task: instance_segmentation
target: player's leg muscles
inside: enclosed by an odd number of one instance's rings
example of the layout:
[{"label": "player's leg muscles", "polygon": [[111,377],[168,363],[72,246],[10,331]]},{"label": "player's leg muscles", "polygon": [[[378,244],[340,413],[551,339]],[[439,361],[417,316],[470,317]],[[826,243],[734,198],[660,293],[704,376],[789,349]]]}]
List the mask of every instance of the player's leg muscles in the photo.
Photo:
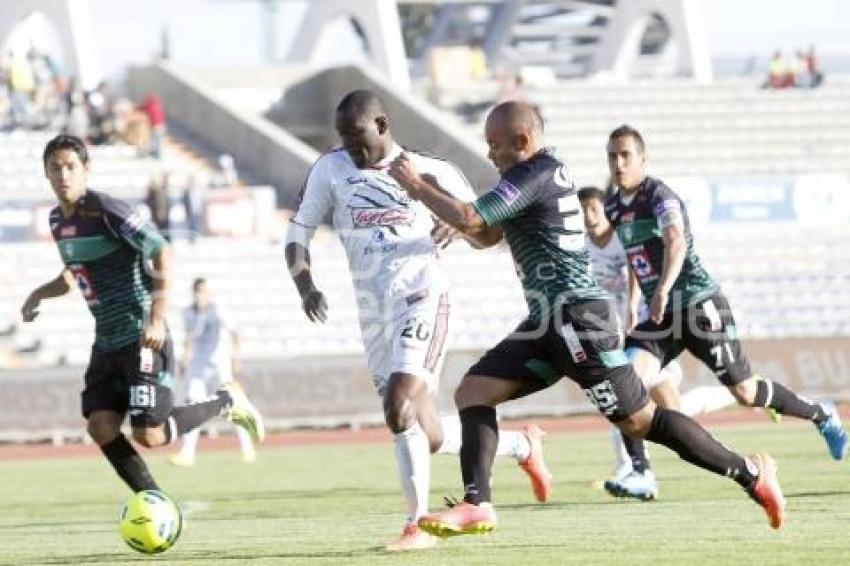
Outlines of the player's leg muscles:
[{"label": "player's leg muscles", "polygon": [[491,470],[498,446],[499,436],[496,409],[497,405],[514,397],[522,386],[522,382],[499,378],[476,375],[468,375],[463,378],[455,394],[455,402],[459,410],[462,440],[460,454],[463,484],[465,488],[464,500],[475,505],[491,501],[490,482]]},{"label": "player's leg muscles", "polygon": [[124,482],[135,492],[147,489],[158,489],[157,485],[141,457],[120,431],[123,415],[113,411],[103,410],[91,412],[87,419],[87,429],[91,437],[99,446],[104,455]]},{"label": "player's leg muscles", "polygon": [[[676,411],[658,407],[644,395],[644,403],[638,408],[622,407],[621,411],[629,413],[622,418],[616,413],[607,417],[626,435],[642,438],[665,446],[674,451],[684,460],[714,473],[731,477],[744,487],[751,488],[757,478],[747,466],[744,458],[729,450],[708,433],[703,427],[688,417]],[[626,367],[625,372],[609,380],[613,385],[615,394],[621,399],[640,399],[628,391],[636,388],[632,381],[637,381],[636,375]]]}]

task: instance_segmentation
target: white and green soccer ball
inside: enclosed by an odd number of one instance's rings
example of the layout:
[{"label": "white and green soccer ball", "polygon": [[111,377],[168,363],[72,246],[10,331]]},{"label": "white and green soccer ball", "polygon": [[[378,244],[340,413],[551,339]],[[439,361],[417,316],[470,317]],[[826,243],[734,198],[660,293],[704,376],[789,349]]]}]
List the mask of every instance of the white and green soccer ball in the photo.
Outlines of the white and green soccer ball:
[{"label": "white and green soccer ball", "polygon": [[183,525],[182,513],[176,504],[166,495],[162,492],[157,490],[143,490],[132,495],[126,501],[121,514],[120,525],[120,533],[123,539],[130,547],[139,552],[147,554],[154,554],[163,552],[173,546],[181,533]]}]

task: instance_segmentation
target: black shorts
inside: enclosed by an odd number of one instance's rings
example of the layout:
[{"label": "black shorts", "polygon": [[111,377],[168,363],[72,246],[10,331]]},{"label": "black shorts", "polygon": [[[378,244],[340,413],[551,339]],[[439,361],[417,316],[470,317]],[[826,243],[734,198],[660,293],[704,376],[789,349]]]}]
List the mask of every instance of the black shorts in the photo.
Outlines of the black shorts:
[{"label": "black shorts", "polygon": [[737,330],[731,308],[724,295],[718,292],[703,301],[679,311],[667,314],[660,325],[648,320],[638,325],[626,339],[625,349],[634,347],[648,351],[660,360],[663,367],[676,358],[686,349],[710,368],[724,385],[731,386],[741,382],[752,376],[752,371],[737,336]]},{"label": "black shorts", "polygon": [[522,386],[513,398],[519,398],[550,386],[566,375],[580,386],[593,404],[610,420],[614,422],[622,420],[645,406],[648,401],[646,390],[628,362],[620,344],[619,329],[613,303],[607,300],[591,300],[565,306],[544,324],[538,324],[526,319],[515,331],[486,353],[467,373],[522,382]]},{"label": "black shorts", "polygon": [[141,347],[137,342],[110,352],[93,345],[89,366],[85,375],[85,388],[81,394],[83,416],[87,418],[93,411],[108,410],[122,414],[129,413],[131,425],[135,428],[155,427],[165,422],[172,410],[174,397],[173,346],[169,336],[160,352]]}]

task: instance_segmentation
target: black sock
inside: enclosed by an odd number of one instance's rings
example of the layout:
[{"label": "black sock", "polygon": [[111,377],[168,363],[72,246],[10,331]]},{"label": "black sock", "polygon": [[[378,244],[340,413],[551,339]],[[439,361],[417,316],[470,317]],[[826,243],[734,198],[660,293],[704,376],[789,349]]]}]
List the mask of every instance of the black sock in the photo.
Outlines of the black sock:
[{"label": "black sock", "polygon": [[631,460],[633,470],[640,473],[643,473],[650,468],[650,465],[645,443],[642,439],[629,436],[621,432],[624,446]]},{"label": "black sock", "polygon": [[219,415],[230,403],[230,398],[225,391],[223,396],[220,391],[217,396],[207,401],[181,406],[174,407],[165,426],[166,442],[167,443],[201,425],[212,418]]},{"label": "black sock", "polygon": [[756,383],[756,392],[754,405],[760,407],[770,407],[778,413],[813,421],[816,424],[820,424],[829,418],[823,410],[820,404],[805,400],[781,384],[767,379],[758,379]]},{"label": "black sock", "polygon": [[483,502],[491,502],[490,481],[490,475],[498,444],[498,426],[495,408],[486,406],[472,406],[459,411],[462,433],[462,442],[460,452],[461,469],[465,492],[464,501],[477,505]]},{"label": "black sock", "polygon": [[108,443],[100,447],[103,453],[123,481],[135,492],[152,489],[159,489],[143,460],[124,435],[119,433],[117,437]]},{"label": "black sock", "polygon": [[709,471],[732,478],[746,489],[750,489],[757,479],[757,472],[749,468],[744,458],[726,448],[697,423],[679,412],[657,407],[653,419],[651,428],[645,439],[664,445],[673,450],[684,460]]}]

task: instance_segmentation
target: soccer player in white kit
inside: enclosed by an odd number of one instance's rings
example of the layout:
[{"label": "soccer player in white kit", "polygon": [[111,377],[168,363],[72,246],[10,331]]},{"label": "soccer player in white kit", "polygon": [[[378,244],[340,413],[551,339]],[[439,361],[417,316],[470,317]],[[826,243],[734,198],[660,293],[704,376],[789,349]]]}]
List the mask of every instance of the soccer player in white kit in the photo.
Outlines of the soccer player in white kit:
[{"label": "soccer player in white kit", "polygon": [[[427,207],[411,199],[388,173],[388,166],[403,150],[393,139],[382,100],[370,91],[358,90],[348,93],[336,108],[336,128],[343,146],[320,157],[307,176],[297,212],[290,221],[286,237],[286,260],[302,301],[303,310],[311,321],[326,322],[327,302],[311,278],[309,241],[328,212],[347,254],[358,303],[361,331],[371,377],[383,404],[386,424],[394,435],[395,453],[408,516],[401,537],[386,548],[393,551],[433,547],[437,540],[417,527],[416,520],[428,511],[430,475],[430,452],[458,453],[460,449],[460,424],[457,416],[439,418],[434,401],[448,331],[449,315],[448,284],[439,262],[440,247],[431,234],[436,225]],[[551,490],[551,476],[543,463],[541,438],[544,432],[532,425],[521,431],[502,431],[498,453],[513,456],[530,478],[536,498],[545,502]],[[458,169],[445,160],[408,151],[418,169],[438,180],[440,185],[460,199],[472,201],[476,195]]]},{"label": "soccer player in white kit", "polygon": [[[583,187],[578,194],[583,211],[587,230],[587,247],[590,254],[593,273],[599,284],[614,297],[625,335],[638,323],[648,317],[648,309],[639,292],[630,288],[633,283],[628,269],[627,256],[613,226],[607,219],[604,212],[605,192],[596,187]],[[695,388],[680,397],[678,389],[682,379],[682,368],[675,359],[664,367],[659,374],[646,385],[651,397],[660,406],[678,410],[688,416],[714,411],[737,403],[725,386],[703,386]],[[649,500],[657,496],[658,488],[652,471],[648,469],[639,474],[634,474],[635,468],[640,469],[647,456],[644,450],[638,450],[637,462],[633,462],[634,454],[631,458],[624,445],[624,438],[616,428],[612,428],[611,440],[615,458],[615,469],[613,477],[629,487],[634,482],[635,496],[640,499]]]},{"label": "soccer player in white kit", "polygon": [[[193,303],[183,310],[183,319],[185,335],[183,353],[179,366],[180,372],[186,380],[186,402],[197,403],[206,400],[223,384],[232,382],[238,367],[238,335],[227,313],[216,303],[211,300],[207,283],[202,277],[193,281]],[[181,449],[169,458],[172,464],[180,466],[194,466],[200,429],[196,428],[183,436]],[[240,427],[235,427],[244,463],[250,463],[256,460],[256,452],[249,434]]]}]

